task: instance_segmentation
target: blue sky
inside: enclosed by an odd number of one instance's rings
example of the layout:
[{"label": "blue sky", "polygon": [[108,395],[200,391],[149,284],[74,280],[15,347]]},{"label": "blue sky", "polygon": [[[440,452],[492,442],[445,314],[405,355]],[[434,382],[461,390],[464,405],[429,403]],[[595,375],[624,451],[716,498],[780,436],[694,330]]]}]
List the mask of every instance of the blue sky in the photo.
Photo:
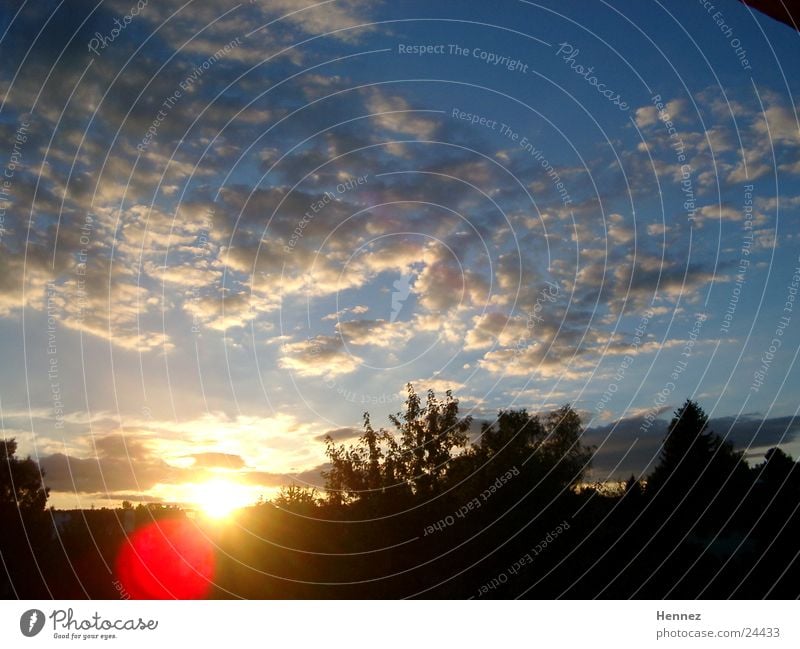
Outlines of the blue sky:
[{"label": "blue sky", "polygon": [[380,423],[402,406],[404,384],[455,392],[465,413],[486,421],[507,406],[543,412],[568,401],[581,411],[597,450],[592,477],[599,480],[646,471],[658,450],[666,417],[688,397],[699,399],[721,433],[754,457],[778,442],[795,454],[800,314],[793,300],[800,281],[796,221],[800,207],[797,33],[735,2],[502,2],[374,2],[280,0],[237,4],[123,1],[10,4],[2,8],[2,163],[6,181],[0,246],[0,402],[4,432],[45,466],[57,505],[115,502],[122,498],[185,501],[208,480],[228,479],[246,500],[293,479],[314,481],[324,457],[321,435],[352,439],[365,409]]}]

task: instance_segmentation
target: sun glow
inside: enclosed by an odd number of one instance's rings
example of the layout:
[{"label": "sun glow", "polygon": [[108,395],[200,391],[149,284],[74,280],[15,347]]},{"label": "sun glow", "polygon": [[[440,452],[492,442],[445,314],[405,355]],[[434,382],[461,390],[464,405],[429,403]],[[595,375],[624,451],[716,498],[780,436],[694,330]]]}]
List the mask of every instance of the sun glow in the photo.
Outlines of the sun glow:
[{"label": "sun glow", "polygon": [[254,500],[252,490],[245,486],[225,479],[215,479],[204,483],[193,485],[190,491],[189,499],[204,514],[209,518],[218,519],[226,518],[238,509],[253,504]]}]

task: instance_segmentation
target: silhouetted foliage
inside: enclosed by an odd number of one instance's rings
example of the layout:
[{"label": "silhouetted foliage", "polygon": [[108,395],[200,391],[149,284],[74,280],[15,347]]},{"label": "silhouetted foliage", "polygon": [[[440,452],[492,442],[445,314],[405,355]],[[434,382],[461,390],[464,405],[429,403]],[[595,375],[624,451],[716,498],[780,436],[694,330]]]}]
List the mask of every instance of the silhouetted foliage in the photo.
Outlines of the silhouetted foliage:
[{"label": "silhouetted foliage", "polygon": [[525,409],[515,410],[501,410],[494,422],[483,423],[479,441],[453,461],[454,469],[463,480],[472,475],[480,476],[483,482],[491,482],[497,474],[513,469],[522,472],[523,477],[520,481],[527,490],[535,487],[540,490],[549,489],[556,492],[574,488],[581,482],[590,465],[593,449],[583,444],[580,439],[583,431],[579,415],[569,404],[545,415],[543,420],[537,415],[530,415]]},{"label": "silhouetted foliage", "polygon": [[[423,402],[410,384],[404,409],[390,418],[392,427],[375,429],[366,412],[360,437],[348,446],[326,438],[325,493],[296,483],[284,487],[272,500],[239,512],[233,525],[200,525],[218,549],[214,597],[289,598],[385,598],[404,597],[657,598],[797,597],[800,593],[800,568],[796,559],[800,520],[800,467],[783,449],[771,448],[762,462],[750,468],[724,439],[709,429],[708,418],[697,403],[687,400],[670,421],[658,464],[647,479],[612,480],[587,473],[594,449],[584,444],[582,420],[570,404],[542,415],[520,410],[502,410],[476,432],[450,392],[440,400],[429,390]],[[119,597],[110,569],[132,530],[161,519],[186,516],[177,506],[123,503],[121,509],[43,512],[46,497],[34,462],[14,458],[15,445],[2,447],[23,489],[4,501],[15,503],[2,519],[0,595],[11,597]],[[21,526],[22,512],[33,522]]]},{"label": "silhouetted foliage", "polygon": [[592,450],[581,443],[582,428],[580,418],[569,404],[546,415],[544,420],[523,410],[500,410],[495,423],[483,423],[479,441],[469,445],[467,435],[472,419],[459,417],[457,399],[448,391],[442,402],[429,390],[425,406],[409,383],[405,412],[390,416],[397,432],[373,429],[368,412],[364,416],[364,432],[354,445],[337,445],[327,437],[327,454],[331,468],[324,473],[329,503],[335,504],[391,502],[398,507],[417,499],[425,500],[459,486],[464,497],[470,488],[461,484],[468,481],[482,489],[499,475],[511,469],[526,476],[520,482],[527,488],[548,486],[556,491],[573,488],[581,481],[590,463]]},{"label": "silhouetted foliage", "polygon": [[640,480],[639,480],[633,475],[631,475],[624,485],[624,495],[626,499],[638,499],[642,497],[644,493],[644,489]]},{"label": "silhouetted foliage", "polygon": [[42,483],[43,473],[37,463],[29,457],[22,459],[16,458],[17,443],[15,439],[0,440],[0,508],[6,509],[18,509],[24,512],[41,512],[45,509],[49,490],[44,487]]},{"label": "silhouetted foliage", "polygon": [[292,485],[283,486],[276,497],[272,499],[272,503],[280,509],[288,511],[307,515],[311,513],[318,507],[320,499],[316,488],[290,484]]},{"label": "silhouetted foliage", "polygon": [[43,595],[41,576],[36,567],[41,560],[40,555],[50,542],[46,508],[48,490],[42,483],[42,473],[37,463],[29,457],[22,459],[16,457],[17,444],[15,439],[5,439],[0,442],[0,597],[37,597]]},{"label": "silhouetted foliage", "polygon": [[800,491],[800,468],[792,457],[779,448],[775,446],[766,452],[764,462],[752,468],[759,482],[772,493],[797,496]]},{"label": "silhouetted foliage", "polygon": [[660,461],[648,479],[647,488],[649,493],[668,499],[684,499],[689,493],[702,494],[715,493],[727,482],[738,479],[746,472],[741,453],[735,452],[732,446],[708,428],[708,417],[697,403],[689,399],[675,412],[662,447]]},{"label": "silhouetted foliage", "polygon": [[412,385],[408,383],[405,412],[389,416],[395,428],[394,434],[384,429],[373,430],[368,412],[364,414],[364,431],[355,445],[336,445],[330,437],[326,437],[326,451],[331,467],[323,474],[329,501],[334,504],[344,504],[358,501],[372,503],[384,501],[388,495],[395,502],[404,502],[412,498],[431,496],[441,491],[445,484],[450,462],[467,444],[467,434],[472,418],[458,418],[458,402],[448,390],[444,402],[437,399],[433,391],[428,391],[426,402],[423,406]]}]

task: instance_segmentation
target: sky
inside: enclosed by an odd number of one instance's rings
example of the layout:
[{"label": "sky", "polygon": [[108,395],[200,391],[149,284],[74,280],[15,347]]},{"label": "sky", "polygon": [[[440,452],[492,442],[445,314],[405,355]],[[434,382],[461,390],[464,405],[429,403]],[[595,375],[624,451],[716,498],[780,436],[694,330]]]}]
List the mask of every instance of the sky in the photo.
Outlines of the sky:
[{"label": "sky", "polygon": [[502,408],[544,412],[569,402],[583,415],[586,442],[597,446],[589,479],[599,481],[646,474],[654,465],[670,414],[689,397],[701,402],[718,433],[755,460],[775,444],[800,454],[797,355],[800,348],[800,241],[800,132],[794,98],[800,90],[797,32],[732,0],[581,2],[401,2],[278,0],[235,3],[173,0],[5,2],[0,10],[0,167],[0,432],[41,463],[56,507],[113,505],[122,500],[190,503],[221,480],[244,505],[289,483],[320,484],[326,434],[343,443],[357,438],[365,410],[378,426],[402,408],[408,381],[420,392],[453,390],[463,415],[490,422]]}]

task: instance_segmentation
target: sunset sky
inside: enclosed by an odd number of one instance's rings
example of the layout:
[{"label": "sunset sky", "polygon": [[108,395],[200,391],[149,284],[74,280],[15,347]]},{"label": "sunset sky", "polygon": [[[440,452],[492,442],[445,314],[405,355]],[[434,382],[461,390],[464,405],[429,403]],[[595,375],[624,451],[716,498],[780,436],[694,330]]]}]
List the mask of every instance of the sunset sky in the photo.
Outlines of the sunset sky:
[{"label": "sunset sky", "polygon": [[581,413],[597,453],[590,478],[604,480],[649,470],[671,412],[690,396],[700,401],[717,430],[754,458],[776,443],[797,456],[800,329],[800,238],[800,132],[793,98],[800,90],[797,32],[735,2],[398,2],[275,0],[231,4],[206,1],[12,2],[0,8],[0,142],[0,409],[3,431],[43,465],[56,507],[115,505],[120,499],[193,503],[210,480],[233,482],[243,505],[293,480],[318,484],[326,432],[341,442],[357,435],[365,409],[379,426],[402,407],[405,382],[458,396],[463,414],[489,422],[500,408],[523,407],[538,413],[570,401]]}]

